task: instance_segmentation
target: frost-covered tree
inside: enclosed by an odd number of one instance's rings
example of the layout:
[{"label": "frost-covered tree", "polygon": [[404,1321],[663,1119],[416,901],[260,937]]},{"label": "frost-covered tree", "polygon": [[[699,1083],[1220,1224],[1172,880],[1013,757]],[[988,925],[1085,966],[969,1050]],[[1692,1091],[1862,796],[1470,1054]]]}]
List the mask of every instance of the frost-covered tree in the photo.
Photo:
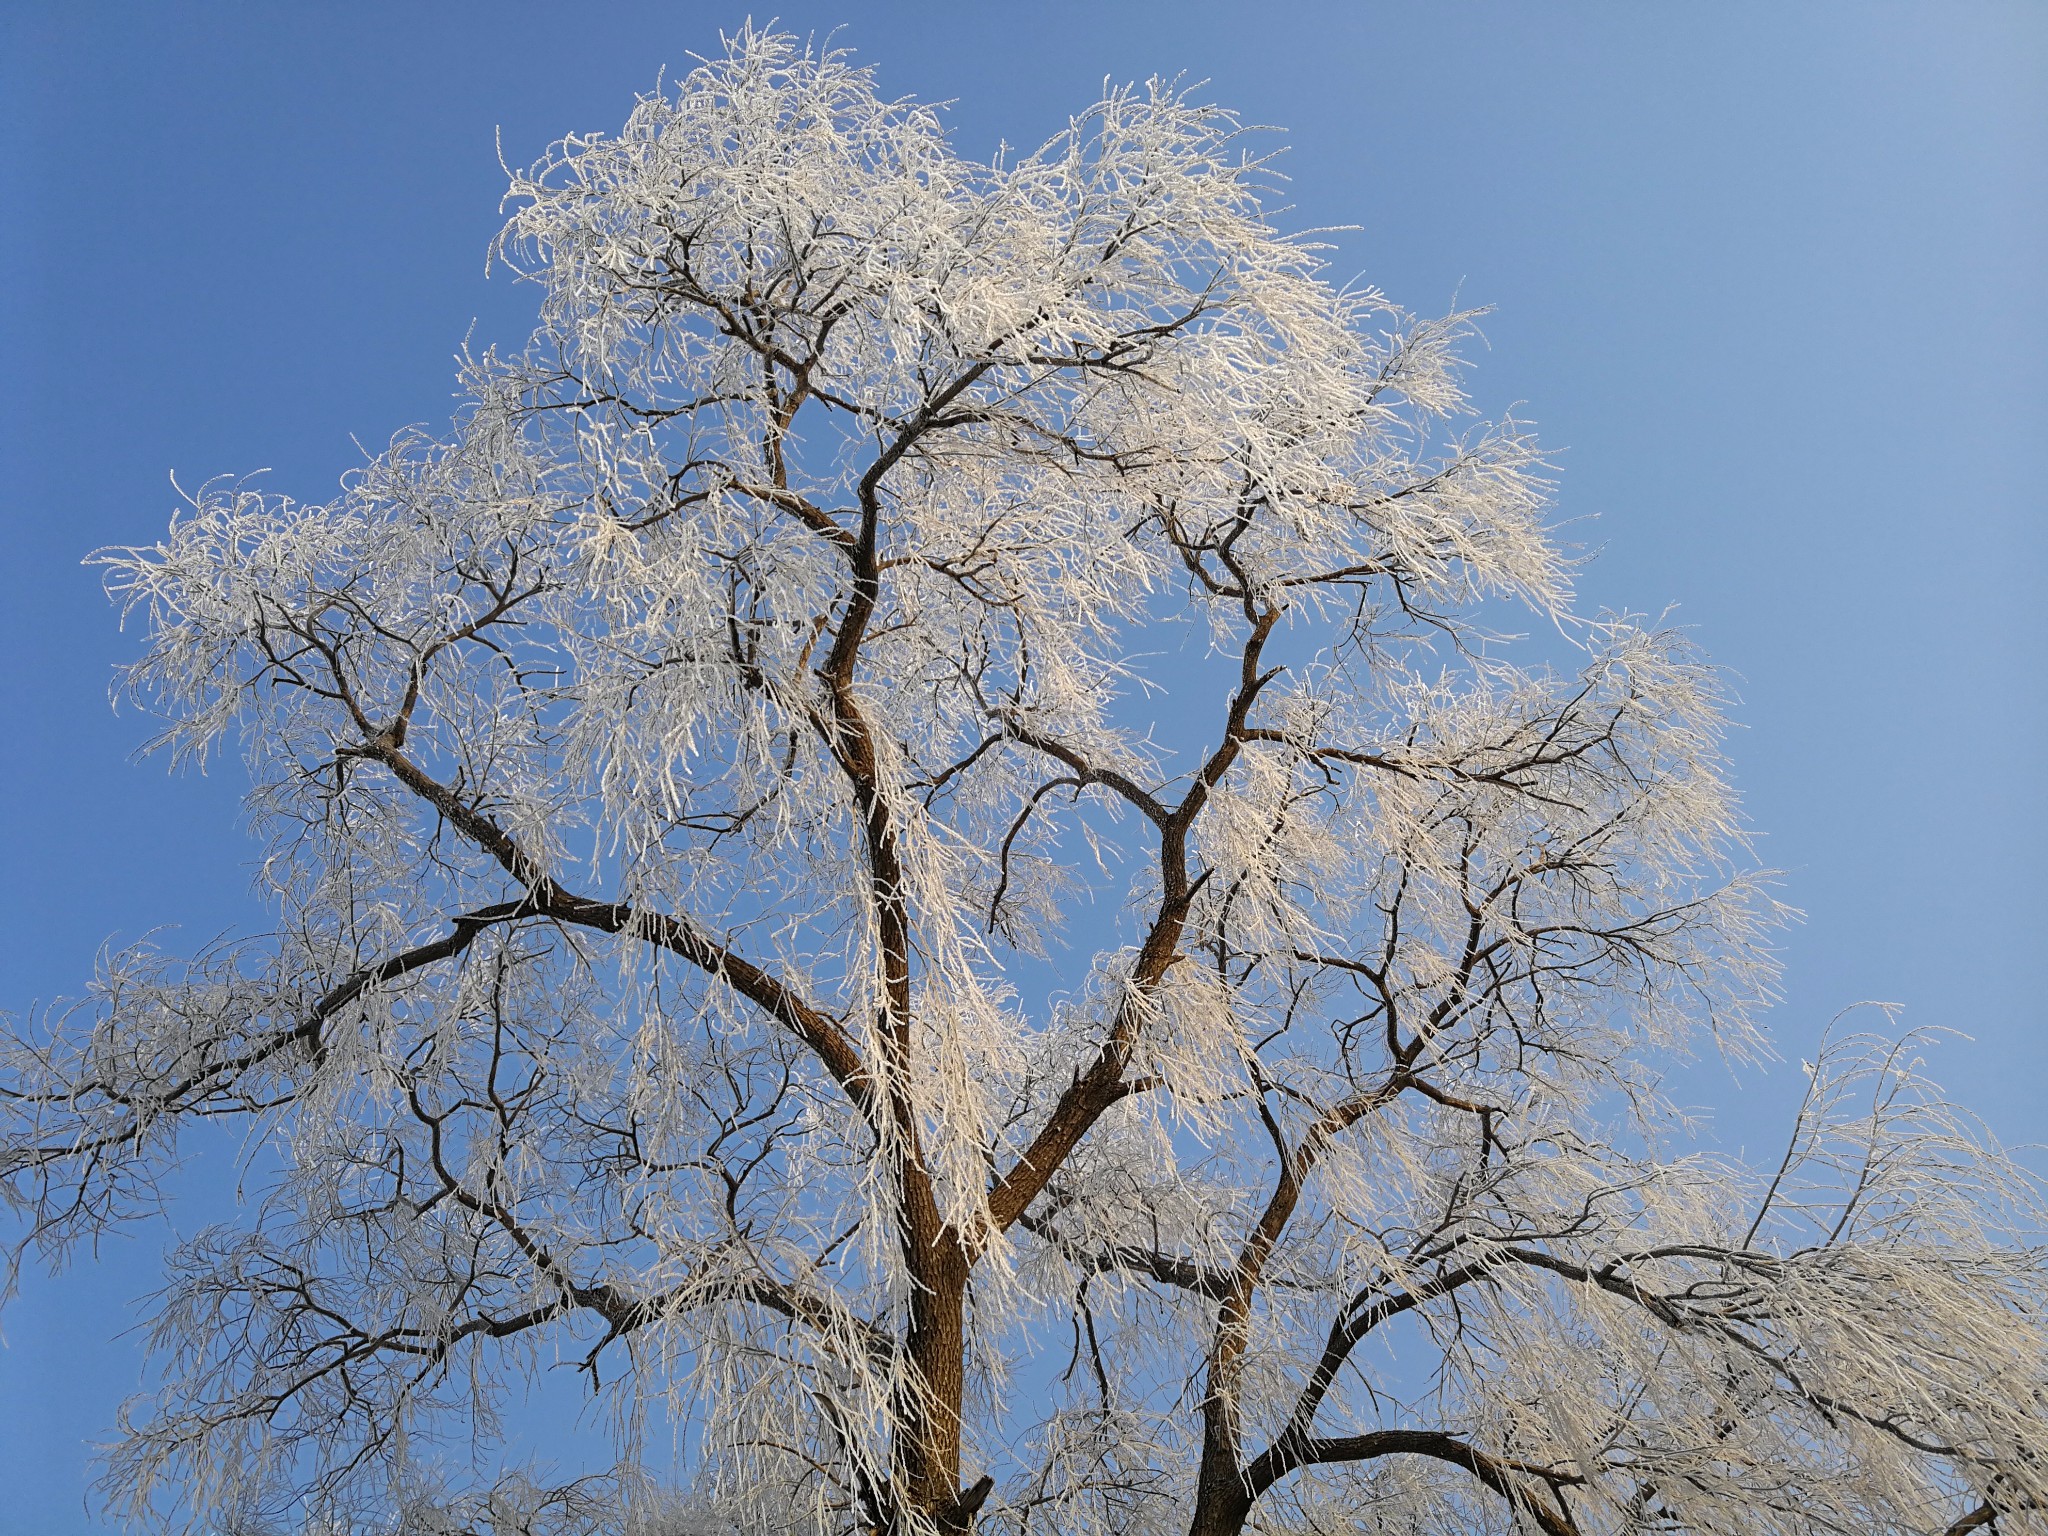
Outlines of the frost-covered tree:
[{"label": "frost-covered tree", "polygon": [[[246,1217],[178,1248],[153,1319],[160,1371],[111,1455],[118,1507],[195,1528],[936,1533],[2021,1532],[2048,1502],[2048,1299],[2033,1186],[1918,1080],[1912,1049],[1841,1042],[1818,1065],[1782,1161],[1753,1171],[1691,1148],[1657,1074],[1688,1042],[1753,1053],[1773,919],[1722,771],[1718,682],[1680,636],[1626,619],[1574,617],[1532,439],[1470,420],[1453,353],[1464,319],[1419,320],[1327,277],[1314,245],[1276,231],[1236,121],[1165,86],[1113,91],[1031,155],[964,161],[929,108],[887,100],[842,56],[750,31],[606,136],[569,137],[512,183],[503,259],[544,295],[531,346],[469,359],[450,438],[402,437],[319,506],[216,482],[177,515],[163,543],[103,557],[147,648],[127,676],[176,758],[242,743],[276,932],[174,961],[148,945],[111,956],[86,1003],[32,1015],[7,1046],[0,1166],[29,1251],[52,1259],[146,1209],[195,1124],[239,1121],[251,1169]],[[524,1474],[464,1487],[450,1439],[492,1433],[508,1395],[562,1360],[609,1406],[621,1451],[609,1482],[549,1489]],[[1541,645],[1499,633],[1519,610]]]}]

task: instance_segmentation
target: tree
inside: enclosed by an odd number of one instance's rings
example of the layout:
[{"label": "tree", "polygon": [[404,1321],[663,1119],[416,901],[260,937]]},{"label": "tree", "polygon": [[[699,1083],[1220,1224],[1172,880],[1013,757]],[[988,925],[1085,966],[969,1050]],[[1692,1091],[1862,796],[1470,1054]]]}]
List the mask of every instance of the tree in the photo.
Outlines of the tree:
[{"label": "tree", "polygon": [[[1167,86],[1114,91],[1031,156],[966,163],[927,107],[885,100],[844,57],[750,30],[610,136],[568,137],[514,183],[503,257],[545,295],[531,346],[465,360],[466,406],[446,442],[406,433],[319,506],[216,481],[150,547],[104,554],[111,587],[148,633],[128,681],[178,758],[245,743],[277,932],[175,961],[148,944],[111,956],[87,1003],[31,1017],[7,1046],[0,1166],[29,1251],[53,1259],[145,1209],[194,1126],[241,1119],[258,1193],[242,1222],[178,1249],[154,1321],[161,1379],[111,1455],[124,1510],[218,1530],[270,1520],[533,1532],[668,1521],[743,1532],[1919,1532],[2036,1529],[2048,1490],[2048,1313],[2034,1184],[1918,1078],[1914,1045],[1841,1040],[1819,1062],[1781,1163],[1755,1172],[1691,1149],[1657,1074],[1690,1041],[1756,1054],[1775,911],[1722,774],[1718,680],[1680,635],[1626,618],[1573,616],[1537,447],[1518,425],[1472,423],[1454,357],[1469,316],[1422,321],[1326,278],[1314,245],[1275,232],[1237,122]],[[621,1466],[605,1484],[458,1486],[432,1450],[437,1424],[492,1431],[508,1391],[565,1356],[617,1410]],[[635,1467],[658,1427],[676,1424],[692,1484],[672,1507]],[[1496,632],[1516,604],[1556,636],[1538,646]]]}]

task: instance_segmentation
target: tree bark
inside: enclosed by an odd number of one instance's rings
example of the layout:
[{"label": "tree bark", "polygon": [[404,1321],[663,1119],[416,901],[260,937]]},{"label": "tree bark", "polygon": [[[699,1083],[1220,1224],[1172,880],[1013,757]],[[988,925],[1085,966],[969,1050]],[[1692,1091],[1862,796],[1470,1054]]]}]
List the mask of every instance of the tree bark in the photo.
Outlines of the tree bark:
[{"label": "tree bark", "polygon": [[1198,1485],[1196,1505],[1189,1529],[1189,1536],[1240,1536],[1253,1503],[1235,1469],[1231,1468],[1226,1475],[1212,1477],[1206,1469]]},{"label": "tree bark", "polygon": [[905,1356],[911,1375],[901,1407],[901,1429],[897,1452],[899,1496],[907,1507],[931,1518],[946,1536],[958,1536],[972,1529],[973,1509],[961,1511],[960,1463],[964,1372],[964,1302],[969,1266],[956,1234],[939,1223],[927,1190],[925,1200],[913,1202],[904,1230],[907,1265],[913,1284]]}]

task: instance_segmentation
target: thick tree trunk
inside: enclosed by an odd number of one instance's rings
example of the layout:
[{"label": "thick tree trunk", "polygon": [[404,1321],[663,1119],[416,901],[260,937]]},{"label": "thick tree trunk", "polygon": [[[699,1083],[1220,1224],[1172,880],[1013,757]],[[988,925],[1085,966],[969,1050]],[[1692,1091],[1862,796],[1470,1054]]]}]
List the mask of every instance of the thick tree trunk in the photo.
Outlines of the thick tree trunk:
[{"label": "thick tree trunk", "polygon": [[935,1518],[945,1532],[967,1531],[972,1522],[955,1524],[949,1516],[960,1495],[961,1410],[964,1387],[964,1298],[968,1267],[955,1237],[943,1230],[923,1241],[914,1229],[906,1237],[920,1248],[910,1267],[916,1288],[911,1299],[906,1359],[914,1377],[905,1399],[898,1452],[900,1495],[907,1506]]},{"label": "thick tree trunk", "polygon": [[986,1479],[964,1492],[960,1482],[965,1343],[964,1306],[971,1262],[958,1233],[941,1219],[928,1178],[910,1148],[902,1172],[902,1245],[912,1289],[903,1355],[908,1377],[898,1404],[893,1476],[894,1499],[901,1513],[923,1515],[945,1536],[966,1536],[993,1483]]},{"label": "thick tree trunk", "polygon": [[1243,1339],[1242,1310],[1249,1289],[1242,1288],[1224,1300],[1208,1367],[1208,1394],[1202,1406],[1204,1432],[1190,1536],[1239,1536],[1253,1502],[1238,1465],[1238,1425],[1233,1403]]},{"label": "thick tree trunk", "polygon": [[1189,1529],[1189,1536],[1241,1536],[1251,1508],[1251,1501],[1233,1468],[1226,1480],[1204,1478],[1198,1486],[1196,1506]]}]

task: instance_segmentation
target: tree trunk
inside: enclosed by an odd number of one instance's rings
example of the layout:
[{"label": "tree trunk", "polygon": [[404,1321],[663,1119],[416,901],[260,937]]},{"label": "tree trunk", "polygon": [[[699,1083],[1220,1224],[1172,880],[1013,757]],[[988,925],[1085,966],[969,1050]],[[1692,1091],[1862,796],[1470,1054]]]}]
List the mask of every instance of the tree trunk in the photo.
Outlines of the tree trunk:
[{"label": "tree trunk", "polygon": [[1225,1477],[1213,1478],[1205,1474],[1198,1484],[1196,1506],[1189,1529],[1189,1536],[1240,1536],[1253,1503],[1233,1467]]},{"label": "tree trunk", "polygon": [[964,1378],[964,1301],[969,1265],[956,1233],[938,1223],[928,1200],[912,1200],[913,1220],[906,1222],[905,1241],[913,1285],[905,1356],[913,1378],[901,1403],[896,1476],[902,1506],[929,1517],[945,1536],[966,1536],[988,1489],[962,1494],[960,1464]]}]

